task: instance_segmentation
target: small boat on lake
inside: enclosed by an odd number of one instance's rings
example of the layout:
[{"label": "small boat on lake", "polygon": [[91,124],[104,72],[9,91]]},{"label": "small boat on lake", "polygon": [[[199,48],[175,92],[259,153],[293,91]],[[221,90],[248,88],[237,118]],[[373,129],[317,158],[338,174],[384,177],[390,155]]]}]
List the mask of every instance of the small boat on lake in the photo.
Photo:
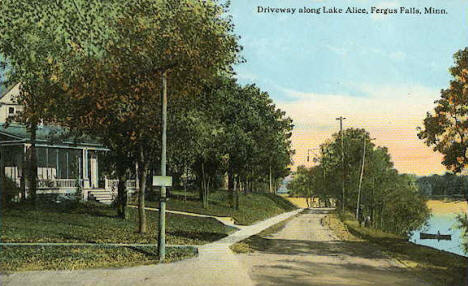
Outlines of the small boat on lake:
[{"label": "small boat on lake", "polygon": [[436,234],[425,233],[421,232],[420,235],[420,239],[429,239],[446,240],[451,240],[451,236],[449,233],[448,235],[440,234],[440,232],[439,232]]}]

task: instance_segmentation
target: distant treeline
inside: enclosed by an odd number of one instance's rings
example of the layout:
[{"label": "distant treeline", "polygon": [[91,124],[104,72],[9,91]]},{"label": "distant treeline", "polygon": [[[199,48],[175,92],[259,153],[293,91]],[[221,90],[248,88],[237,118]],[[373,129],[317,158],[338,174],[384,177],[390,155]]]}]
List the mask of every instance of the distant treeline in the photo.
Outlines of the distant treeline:
[{"label": "distant treeline", "polygon": [[424,195],[428,197],[449,197],[464,198],[468,198],[468,176],[464,175],[456,175],[449,173],[442,175],[438,175],[426,176],[418,178],[417,182],[420,192]]}]

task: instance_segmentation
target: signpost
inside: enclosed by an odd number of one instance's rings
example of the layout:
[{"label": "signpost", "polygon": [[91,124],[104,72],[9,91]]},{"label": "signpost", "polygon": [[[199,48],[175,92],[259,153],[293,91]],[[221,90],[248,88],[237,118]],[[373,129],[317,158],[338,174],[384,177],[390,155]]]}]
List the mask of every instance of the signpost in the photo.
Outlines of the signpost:
[{"label": "signpost", "polygon": [[170,176],[153,176],[153,186],[166,187],[171,187],[172,185],[172,177]]},{"label": "signpost", "polygon": [[[161,177],[166,177],[166,158],[167,122],[167,76],[165,71],[162,76],[162,83],[163,87],[162,94],[162,139],[161,162]],[[158,250],[159,254],[159,258],[162,263],[165,258],[165,226],[166,192],[166,186],[161,186],[160,199],[159,224]]]},{"label": "signpost", "polygon": [[159,233],[158,246],[159,250],[160,260],[163,261],[165,257],[165,215],[166,187],[172,187],[172,176],[153,176],[153,186],[161,187],[160,208],[160,218]]}]

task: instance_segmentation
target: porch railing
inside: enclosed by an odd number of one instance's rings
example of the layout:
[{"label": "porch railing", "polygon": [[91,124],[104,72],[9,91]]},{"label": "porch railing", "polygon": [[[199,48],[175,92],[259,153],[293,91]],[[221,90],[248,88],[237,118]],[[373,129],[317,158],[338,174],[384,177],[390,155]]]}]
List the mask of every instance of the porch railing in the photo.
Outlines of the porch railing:
[{"label": "porch railing", "polygon": [[[56,189],[65,188],[69,189],[72,188],[76,188],[77,179],[37,179],[37,185],[38,189]],[[118,185],[118,180],[111,180],[105,179],[105,189],[110,191],[114,190],[116,193]],[[136,180],[127,180],[126,184],[126,188],[130,190],[136,190]],[[83,187],[83,181],[81,178],[79,181],[80,186]],[[19,178],[18,183],[19,185]]]},{"label": "porch railing", "polygon": [[[40,179],[37,181],[37,185],[39,189],[60,188],[75,188],[76,186],[77,180],[75,179]],[[79,182],[80,186],[83,186],[83,180],[80,179]]]}]

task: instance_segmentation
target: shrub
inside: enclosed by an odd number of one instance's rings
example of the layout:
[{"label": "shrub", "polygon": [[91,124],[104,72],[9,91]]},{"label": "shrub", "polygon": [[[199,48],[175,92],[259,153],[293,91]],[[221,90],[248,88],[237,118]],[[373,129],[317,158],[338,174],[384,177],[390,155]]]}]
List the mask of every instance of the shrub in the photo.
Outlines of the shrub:
[{"label": "shrub", "polygon": [[81,202],[83,195],[82,188],[80,184],[80,182],[77,178],[75,185],[75,190],[74,197],[75,201],[80,202]]},{"label": "shrub", "polygon": [[0,190],[0,194],[2,198],[2,208],[6,207],[17,200],[18,197],[20,193],[20,189],[16,184],[14,181],[7,177],[4,177],[2,186],[1,186]]}]

